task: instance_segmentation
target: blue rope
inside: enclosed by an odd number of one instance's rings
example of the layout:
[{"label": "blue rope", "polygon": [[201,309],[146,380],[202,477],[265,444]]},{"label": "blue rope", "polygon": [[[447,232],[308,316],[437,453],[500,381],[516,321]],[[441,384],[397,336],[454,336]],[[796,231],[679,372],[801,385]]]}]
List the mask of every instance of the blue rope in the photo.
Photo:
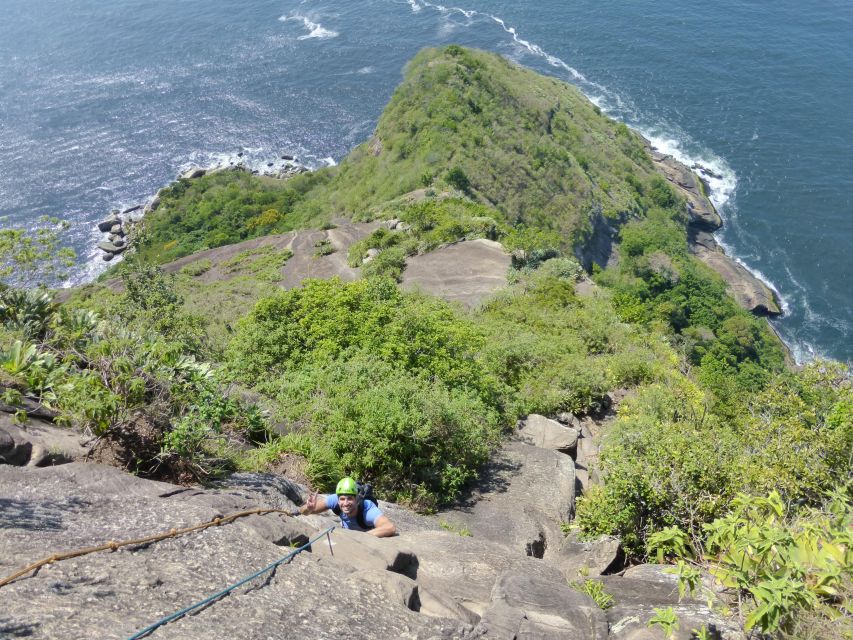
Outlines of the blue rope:
[{"label": "blue rope", "polygon": [[332,526],[302,546],[264,568],[217,593],[199,602],[187,607],[160,620],[129,637],[128,640],[138,640],[159,627],[183,616],[193,610],[210,603],[227,594],[244,584],[273,569],[307,548],[312,544],[324,536],[328,535],[336,526]]}]

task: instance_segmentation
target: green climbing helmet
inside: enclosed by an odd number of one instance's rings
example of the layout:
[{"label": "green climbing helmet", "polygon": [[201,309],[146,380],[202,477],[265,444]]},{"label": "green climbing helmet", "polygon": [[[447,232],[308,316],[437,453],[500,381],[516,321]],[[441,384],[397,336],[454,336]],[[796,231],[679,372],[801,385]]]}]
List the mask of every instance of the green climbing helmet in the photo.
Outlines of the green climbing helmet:
[{"label": "green climbing helmet", "polygon": [[336,489],[336,495],[349,495],[356,496],[358,492],[357,482],[352,477],[345,477],[338,482]]}]

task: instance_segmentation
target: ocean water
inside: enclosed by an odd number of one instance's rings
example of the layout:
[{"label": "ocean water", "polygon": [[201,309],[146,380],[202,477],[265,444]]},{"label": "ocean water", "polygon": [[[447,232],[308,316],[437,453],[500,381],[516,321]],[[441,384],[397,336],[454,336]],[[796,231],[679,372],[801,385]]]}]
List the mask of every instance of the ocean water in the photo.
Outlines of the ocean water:
[{"label": "ocean water", "polygon": [[785,315],[773,323],[801,361],[819,355],[853,361],[853,202],[853,4],[847,0],[779,0],[773,4],[733,0],[663,3],[646,0],[514,0],[455,0],[445,5],[425,0],[251,0],[2,0],[0,28],[0,217],[0,225],[25,225],[48,213],[70,221],[69,239],[82,258],[70,282],[91,278],[104,267],[92,245],[99,237],[93,224],[112,209],[140,203],[189,165],[233,161],[239,151],[259,168],[288,152],[312,167],[335,162],[370,135],[407,62],[421,47],[457,43],[498,52],[526,66],[574,83],[607,113],[639,130],[661,149],[710,168],[721,177],[712,181],[713,199],[727,223],[717,237],[731,254],[773,286],[784,304]]}]

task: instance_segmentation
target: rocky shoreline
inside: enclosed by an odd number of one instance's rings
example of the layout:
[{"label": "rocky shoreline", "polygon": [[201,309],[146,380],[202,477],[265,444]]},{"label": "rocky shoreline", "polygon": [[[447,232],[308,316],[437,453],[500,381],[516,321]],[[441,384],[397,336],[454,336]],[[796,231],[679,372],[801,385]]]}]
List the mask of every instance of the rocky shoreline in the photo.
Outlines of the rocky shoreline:
[{"label": "rocky shoreline", "polygon": [[[98,230],[104,234],[97,246],[102,252],[102,261],[109,262],[126,251],[132,244],[134,237],[133,231],[146,215],[156,210],[160,204],[162,193],[169,185],[159,190],[143,204],[137,204],[121,210],[115,209],[103,220],[97,224]],[[191,180],[200,178],[206,175],[227,171],[245,172],[266,177],[283,180],[299,174],[309,172],[310,168],[300,163],[295,155],[281,153],[279,162],[266,162],[264,169],[251,169],[243,160],[245,152],[238,152],[236,161],[230,161],[228,165],[218,164],[209,167],[191,166],[176,176],[176,180]]]},{"label": "rocky shoreline", "polygon": [[[728,285],[731,294],[742,307],[759,316],[775,317],[783,313],[774,293],[767,285],[734,259],[726,255],[714,237],[713,233],[723,226],[723,221],[706,194],[708,185],[688,167],[671,156],[659,152],[647,141],[649,153],[657,169],[686,200],[689,218],[688,229],[688,239],[691,253],[721,276]],[[713,177],[718,177],[703,166],[695,165],[693,169]]]}]

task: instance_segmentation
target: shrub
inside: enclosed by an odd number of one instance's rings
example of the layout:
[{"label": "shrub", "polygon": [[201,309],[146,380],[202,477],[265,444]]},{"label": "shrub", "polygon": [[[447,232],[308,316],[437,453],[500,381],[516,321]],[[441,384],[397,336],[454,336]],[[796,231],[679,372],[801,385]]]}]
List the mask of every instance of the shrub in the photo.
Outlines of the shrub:
[{"label": "shrub", "polygon": [[462,168],[458,166],[455,166],[447,172],[445,179],[448,184],[464,193],[468,193],[471,185],[469,179]]},{"label": "shrub", "polygon": [[501,430],[498,414],[469,391],[449,388],[440,381],[413,375],[375,356],[360,351],[349,358],[304,367],[266,388],[268,392],[275,392],[281,418],[311,436],[307,458],[309,462],[308,473],[318,486],[330,489],[341,476],[349,474],[372,481],[388,498],[411,503],[422,510],[452,500],[465,482],[475,477],[477,468],[487,460],[490,450],[498,444]]},{"label": "shrub", "polygon": [[246,319],[242,321],[227,354],[230,369],[247,383],[278,373],[282,374],[304,365],[327,362],[346,355],[349,350],[364,349],[412,374],[436,377],[452,388],[458,387],[471,389],[491,405],[501,397],[501,386],[489,373],[476,354],[484,341],[483,335],[470,323],[459,317],[446,303],[419,295],[400,292],[392,280],[377,278],[346,283],[334,278],[327,281],[305,280],[302,288],[281,292],[260,301]]}]

